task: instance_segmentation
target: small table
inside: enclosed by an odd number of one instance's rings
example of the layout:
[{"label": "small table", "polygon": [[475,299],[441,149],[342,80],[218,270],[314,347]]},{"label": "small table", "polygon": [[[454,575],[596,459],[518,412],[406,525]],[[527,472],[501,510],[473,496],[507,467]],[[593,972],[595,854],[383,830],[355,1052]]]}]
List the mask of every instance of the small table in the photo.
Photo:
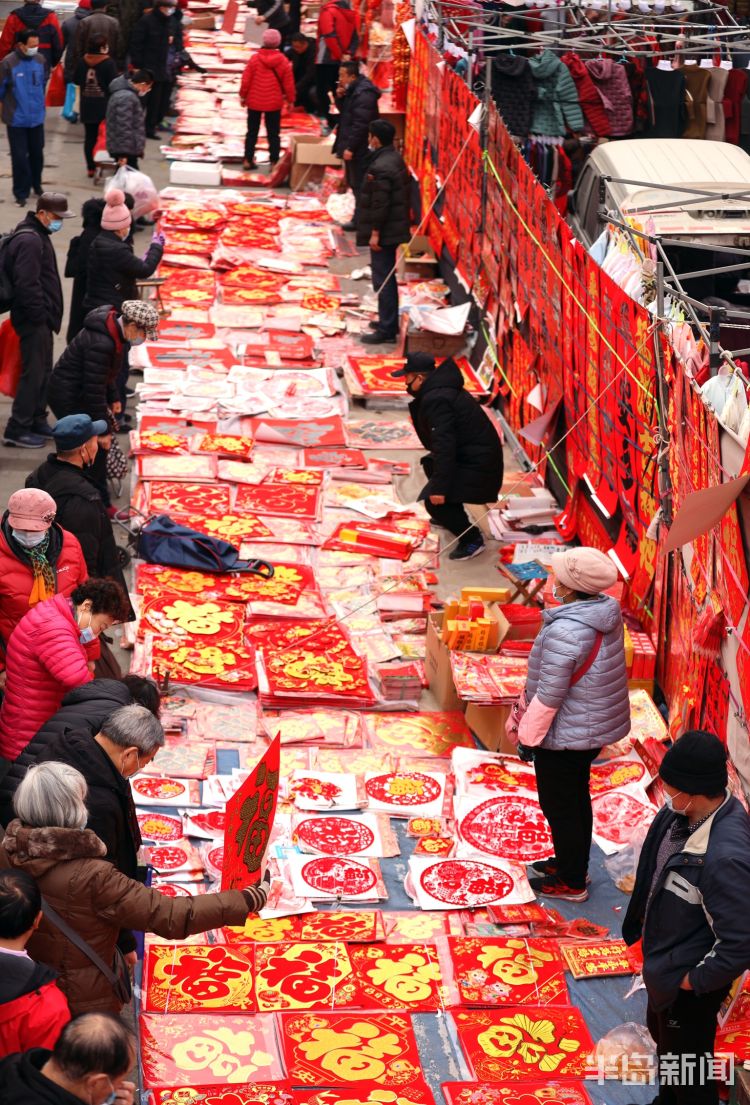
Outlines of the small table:
[{"label": "small table", "polygon": [[513,593],[509,601],[513,604],[518,598],[524,606],[540,601],[537,597],[548,577],[549,573],[543,565],[537,561],[532,560],[527,562],[506,564],[500,563],[497,568],[509,581],[514,588]]}]

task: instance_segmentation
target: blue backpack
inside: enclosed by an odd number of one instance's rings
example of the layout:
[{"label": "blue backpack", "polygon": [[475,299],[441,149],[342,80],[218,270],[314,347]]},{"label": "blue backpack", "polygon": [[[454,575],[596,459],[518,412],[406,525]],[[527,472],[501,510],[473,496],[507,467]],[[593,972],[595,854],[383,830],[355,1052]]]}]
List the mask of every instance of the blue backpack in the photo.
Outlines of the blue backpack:
[{"label": "blue backpack", "polygon": [[155,515],[140,530],[137,555],[146,562],[184,569],[216,573],[240,572],[254,574],[270,580],[274,574],[273,566],[262,560],[240,561],[237,549],[222,539],[206,535],[176,522],[166,515]]}]

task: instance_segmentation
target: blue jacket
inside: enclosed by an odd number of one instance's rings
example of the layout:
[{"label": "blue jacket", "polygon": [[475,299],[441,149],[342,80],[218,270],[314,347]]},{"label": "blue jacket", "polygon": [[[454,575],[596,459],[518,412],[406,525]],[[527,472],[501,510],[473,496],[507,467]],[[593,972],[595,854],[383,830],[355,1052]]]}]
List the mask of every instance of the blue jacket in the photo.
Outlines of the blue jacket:
[{"label": "blue jacket", "polygon": [[750,966],[750,819],[738,800],[728,795],[722,806],[685,841],[683,848],[669,859],[662,870],[649,899],[659,845],[679,816],[664,807],[654,820],[642,847],[634,888],[622,928],[624,940],[631,945],[642,937],[644,962],[643,977],[651,1004],[657,1009],[665,1009],[678,997],[680,984],[686,973],[696,995],[722,990]]},{"label": "blue jacket", "polygon": [[2,120],[7,126],[29,128],[36,127],[44,123],[47,68],[45,61],[39,55],[25,56],[16,47],[0,64],[0,100],[2,100]]}]

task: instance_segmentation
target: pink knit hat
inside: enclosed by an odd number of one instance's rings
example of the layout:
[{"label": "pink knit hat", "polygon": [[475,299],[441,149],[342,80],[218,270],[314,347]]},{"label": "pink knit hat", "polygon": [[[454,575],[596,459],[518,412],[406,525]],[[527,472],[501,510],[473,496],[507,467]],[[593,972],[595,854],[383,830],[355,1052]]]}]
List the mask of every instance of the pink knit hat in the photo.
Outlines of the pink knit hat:
[{"label": "pink knit hat", "polygon": [[262,39],[262,46],[266,48],[278,48],[281,43],[281,35],[279,31],[272,28],[268,28],[263,32]]},{"label": "pink knit hat", "polygon": [[592,547],[576,547],[551,555],[550,565],[557,579],[565,586],[582,593],[593,595],[601,593],[613,587],[618,578],[617,570],[612,560],[604,553]]},{"label": "pink knit hat", "polygon": [[40,489],[24,488],[12,494],[8,502],[8,520],[12,528],[23,531],[34,532],[43,532],[48,529],[54,520],[57,507],[54,499],[46,492]]},{"label": "pink knit hat", "polygon": [[113,188],[106,194],[106,204],[101,221],[102,230],[118,230],[131,227],[131,212],[125,204],[125,196],[121,190]]}]

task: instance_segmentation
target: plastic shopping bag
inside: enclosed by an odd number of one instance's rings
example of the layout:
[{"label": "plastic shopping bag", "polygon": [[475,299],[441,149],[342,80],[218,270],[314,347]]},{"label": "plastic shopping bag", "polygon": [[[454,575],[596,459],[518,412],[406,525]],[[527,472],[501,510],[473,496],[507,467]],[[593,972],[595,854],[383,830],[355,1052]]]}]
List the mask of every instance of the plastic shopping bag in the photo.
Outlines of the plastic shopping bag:
[{"label": "plastic shopping bag", "polygon": [[21,374],[22,366],[19,338],[8,318],[0,326],[0,393],[13,398],[16,394]]},{"label": "plastic shopping bag", "polygon": [[127,166],[120,166],[105,188],[105,197],[111,188],[117,188],[131,195],[134,201],[133,219],[137,219],[158,209],[159,203],[158,192],[151,178],[144,173]]},{"label": "plastic shopping bag", "polygon": [[65,100],[63,105],[62,116],[68,121],[73,122],[77,120],[76,102],[78,89],[77,85],[73,83],[68,83],[66,87]]},{"label": "plastic shopping bag", "polygon": [[63,107],[66,100],[66,88],[62,64],[60,62],[52,71],[48,84],[47,89],[45,102],[47,107]]}]

